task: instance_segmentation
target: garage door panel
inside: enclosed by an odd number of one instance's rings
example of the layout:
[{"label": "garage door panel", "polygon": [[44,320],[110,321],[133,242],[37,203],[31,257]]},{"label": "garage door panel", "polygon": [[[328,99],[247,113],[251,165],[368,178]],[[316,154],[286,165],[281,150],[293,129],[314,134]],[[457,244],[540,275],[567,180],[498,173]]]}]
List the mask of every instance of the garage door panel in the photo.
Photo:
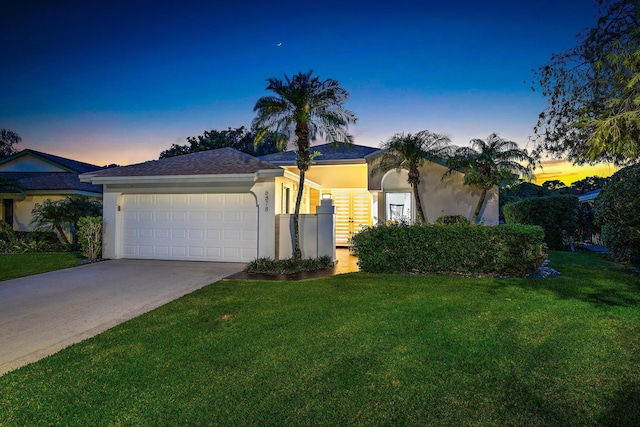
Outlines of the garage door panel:
[{"label": "garage door panel", "polygon": [[154,229],[145,229],[141,228],[137,230],[132,230],[137,236],[139,239],[152,238],[154,237]]},{"label": "garage door panel", "polygon": [[176,257],[181,258],[186,257],[187,253],[187,248],[184,246],[180,246],[172,245],[170,249],[172,257]]},{"label": "garage door panel", "polygon": [[208,247],[206,249],[206,256],[209,258],[221,258],[221,250],[220,248]]},{"label": "garage door panel", "polygon": [[125,195],[123,199],[122,255],[129,258],[228,261],[236,261],[247,262],[257,257],[257,210],[253,196],[246,194],[183,194],[181,195]]}]

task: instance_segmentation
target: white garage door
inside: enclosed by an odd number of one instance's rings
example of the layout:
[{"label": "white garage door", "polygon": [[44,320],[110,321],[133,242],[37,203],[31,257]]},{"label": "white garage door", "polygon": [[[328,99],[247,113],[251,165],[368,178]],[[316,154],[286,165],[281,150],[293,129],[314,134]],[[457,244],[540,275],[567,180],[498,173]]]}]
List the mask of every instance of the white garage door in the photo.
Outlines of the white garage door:
[{"label": "white garage door", "polygon": [[246,262],[257,258],[257,209],[255,199],[251,194],[169,194],[123,195],[122,214],[123,225],[122,254],[123,258],[180,260]]}]

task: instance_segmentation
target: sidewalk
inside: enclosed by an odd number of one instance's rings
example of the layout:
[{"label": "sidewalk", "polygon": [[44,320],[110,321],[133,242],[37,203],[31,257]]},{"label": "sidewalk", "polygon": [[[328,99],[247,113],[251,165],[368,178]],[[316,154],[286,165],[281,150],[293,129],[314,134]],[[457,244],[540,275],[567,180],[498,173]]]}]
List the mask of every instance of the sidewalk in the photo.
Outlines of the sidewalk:
[{"label": "sidewalk", "polygon": [[304,272],[286,275],[282,274],[275,275],[271,274],[248,273],[244,271],[231,275],[226,279],[247,280],[301,280],[319,278],[354,272],[358,272],[359,268],[357,264],[358,260],[356,256],[351,255],[348,248],[337,248],[336,253],[337,263],[334,267],[330,269],[311,272]]}]

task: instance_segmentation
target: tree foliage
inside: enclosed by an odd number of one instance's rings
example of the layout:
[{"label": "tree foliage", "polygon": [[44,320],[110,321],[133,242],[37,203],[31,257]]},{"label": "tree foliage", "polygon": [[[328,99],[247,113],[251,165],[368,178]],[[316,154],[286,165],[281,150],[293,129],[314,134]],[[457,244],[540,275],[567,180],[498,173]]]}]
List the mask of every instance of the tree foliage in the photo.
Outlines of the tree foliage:
[{"label": "tree foliage", "polygon": [[600,189],[610,181],[609,177],[590,176],[578,181],[573,182],[570,187],[574,192],[574,194],[582,195],[596,190]]},{"label": "tree foliage", "polygon": [[535,76],[548,102],[547,107],[540,115],[535,129],[538,139],[540,151],[545,150],[557,156],[565,155],[571,160],[578,163],[612,162],[623,165],[636,162],[640,157],[640,0],[597,0],[601,15],[595,27],[578,34],[576,46],[567,51],[553,54],[549,62],[537,70]]},{"label": "tree foliage", "polygon": [[239,128],[232,128],[230,127],[226,130],[220,131],[213,129],[195,137],[187,137],[188,144],[182,145],[174,144],[168,149],[161,152],[159,158],[164,158],[221,148],[230,147],[245,153],[256,156],[260,156],[280,151],[282,147],[278,147],[275,139],[269,136],[263,140],[258,144],[254,144],[256,134],[242,126]]},{"label": "tree foliage", "polygon": [[544,188],[550,191],[556,192],[559,193],[566,193],[570,188],[563,181],[559,180],[548,180],[540,185]]},{"label": "tree foliage", "polygon": [[291,78],[284,74],[284,80],[276,78],[269,78],[267,89],[275,94],[261,97],[254,106],[255,117],[252,122],[252,130],[256,132],[255,142],[256,146],[271,135],[279,146],[293,140],[297,153],[297,166],[300,172],[300,177],[294,213],[294,259],[301,259],[301,252],[299,241],[299,215],[303,192],[305,173],[311,165],[312,157],[310,146],[312,141],[319,137],[330,143],[353,143],[353,138],[347,131],[348,125],[356,123],[355,114],[343,107],[348,97],[348,92],[340,86],[339,82],[333,79],[321,80],[313,75],[313,70],[306,73],[300,72]]},{"label": "tree foliage", "polygon": [[23,140],[16,132],[6,129],[0,129],[0,159],[8,157],[12,155],[16,152],[14,145],[19,143]]},{"label": "tree foliage", "polygon": [[602,227],[602,236],[605,246],[613,251],[615,257],[622,260],[629,260],[635,263],[640,263],[640,163],[621,169],[611,177],[610,182],[603,187],[601,192],[594,202],[596,220]]},{"label": "tree foliage", "polygon": [[71,234],[73,243],[77,243],[77,236],[76,232],[79,219],[83,217],[97,217],[102,215],[102,202],[85,196],[69,196],[64,199],[55,201],[48,199],[41,203],[36,203],[32,211],[32,224],[36,224],[36,230],[41,231],[56,231],[61,241],[66,244],[71,243],[67,237],[67,233]]},{"label": "tree foliage", "polygon": [[487,191],[495,187],[503,187],[516,183],[521,179],[530,180],[534,178],[534,171],[536,164],[536,159],[528,153],[526,149],[520,149],[516,143],[499,137],[498,133],[492,133],[486,140],[478,139],[472,139],[470,147],[459,147],[447,160],[448,171],[444,174],[443,179],[456,172],[464,173],[464,184],[481,191],[481,193],[471,223],[476,224],[481,218],[480,213],[486,199]]},{"label": "tree foliage", "polygon": [[408,183],[412,188],[419,222],[428,222],[428,218],[424,213],[419,188],[420,180],[420,169],[426,161],[440,162],[447,157],[450,149],[450,136],[424,130],[417,133],[398,133],[381,144],[382,154],[371,170],[371,175],[390,171],[403,169],[408,171]]}]

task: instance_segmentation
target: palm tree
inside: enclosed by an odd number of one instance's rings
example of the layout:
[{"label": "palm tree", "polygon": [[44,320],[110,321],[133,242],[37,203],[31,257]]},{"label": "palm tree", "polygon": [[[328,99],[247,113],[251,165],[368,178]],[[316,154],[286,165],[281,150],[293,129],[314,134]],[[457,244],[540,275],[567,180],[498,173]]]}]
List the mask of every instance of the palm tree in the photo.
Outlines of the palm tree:
[{"label": "palm tree", "polygon": [[340,86],[336,80],[328,79],[321,81],[310,72],[299,73],[290,78],[286,74],[283,80],[269,77],[267,89],[274,92],[275,96],[266,96],[259,99],[253,108],[257,115],[252,122],[252,130],[257,132],[255,140],[256,145],[268,135],[274,136],[280,145],[291,140],[295,142],[297,153],[297,166],[300,172],[300,177],[294,213],[294,258],[299,260],[302,256],[299,241],[299,212],[302,199],[305,173],[310,167],[312,160],[309,144],[319,136],[330,143],[353,143],[353,137],[347,133],[347,125],[356,123],[356,118],[352,112],[344,108],[343,103],[348,99],[348,92]]},{"label": "palm tree", "polygon": [[[48,199],[41,203],[36,203],[32,212],[33,219],[31,223],[36,225],[36,230],[45,231],[57,231],[62,244],[77,243],[77,234],[76,232],[80,218],[85,217],[98,217],[102,215],[102,202],[85,196],[68,196],[64,199],[55,201]],[[69,230],[72,237],[70,242],[66,235],[65,230]]]},{"label": "palm tree", "polygon": [[420,169],[426,161],[439,161],[446,157],[451,143],[450,137],[446,135],[423,130],[415,134],[407,133],[397,133],[382,144],[381,149],[383,153],[378,162],[371,170],[371,176],[380,173],[385,173],[393,169],[397,170],[404,169],[408,171],[408,182],[412,188],[419,222],[428,222],[423,210],[419,191],[420,177]]},{"label": "palm tree", "polygon": [[56,231],[60,240],[63,244],[69,244],[70,242],[64,230],[70,226],[66,211],[61,201],[52,201],[50,198],[41,203],[36,203],[32,211],[32,224],[36,224],[35,231]]},{"label": "palm tree", "polygon": [[478,223],[481,210],[485,202],[487,191],[496,186],[506,186],[518,181],[521,175],[526,180],[533,180],[536,159],[528,154],[527,149],[520,149],[516,143],[499,137],[498,133],[492,133],[486,140],[478,139],[471,140],[471,147],[459,147],[447,161],[448,170],[443,176],[443,180],[456,172],[464,173],[464,184],[476,189],[480,190],[481,194],[472,219],[472,223]]}]

